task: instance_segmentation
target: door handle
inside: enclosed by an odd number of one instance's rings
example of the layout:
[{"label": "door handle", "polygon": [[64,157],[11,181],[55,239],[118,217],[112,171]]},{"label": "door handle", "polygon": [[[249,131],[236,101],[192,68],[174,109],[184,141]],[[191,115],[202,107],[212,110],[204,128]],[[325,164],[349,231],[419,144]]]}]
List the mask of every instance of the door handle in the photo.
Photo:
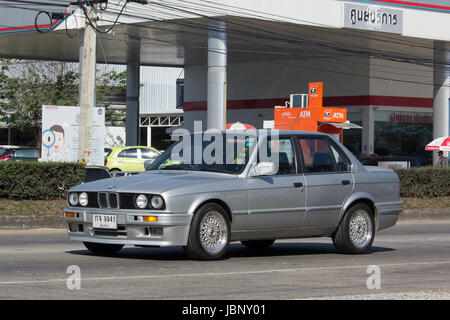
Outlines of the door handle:
[{"label": "door handle", "polygon": [[350,180],[343,180],[341,181],[342,185],[346,185],[350,184]]},{"label": "door handle", "polygon": [[293,183],[293,184],[295,188],[299,188],[303,186],[303,183],[299,182],[295,183]]}]

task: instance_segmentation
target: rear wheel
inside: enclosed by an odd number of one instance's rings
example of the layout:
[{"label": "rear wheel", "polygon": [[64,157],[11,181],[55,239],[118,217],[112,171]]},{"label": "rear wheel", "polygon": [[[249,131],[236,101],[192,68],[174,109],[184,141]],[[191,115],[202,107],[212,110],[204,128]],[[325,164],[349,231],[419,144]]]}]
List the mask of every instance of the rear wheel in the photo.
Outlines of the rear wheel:
[{"label": "rear wheel", "polygon": [[372,210],[364,203],[358,203],[350,208],[346,213],[337,231],[333,237],[333,243],[339,253],[350,253],[352,254],[363,253],[370,249],[375,235],[375,228]]},{"label": "rear wheel", "polygon": [[271,246],[275,241],[276,240],[272,239],[270,240],[255,240],[241,241],[241,243],[245,246],[249,248],[258,249],[265,249]]},{"label": "rear wheel", "polygon": [[202,260],[216,260],[224,257],[227,251],[230,239],[230,221],[224,209],[220,205],[213,203],[208,203],[198,209],[194,215],[189,233],[188,245],[184,249],[185,252],[190,258]]},{"label": "rear wheel", "polygon": [[123,245],[117,244],[108,244],[89,242],[83,242],[86,248],[93,252],[93,253],[100,254],[113,254],[119,251],[123,248]]}]

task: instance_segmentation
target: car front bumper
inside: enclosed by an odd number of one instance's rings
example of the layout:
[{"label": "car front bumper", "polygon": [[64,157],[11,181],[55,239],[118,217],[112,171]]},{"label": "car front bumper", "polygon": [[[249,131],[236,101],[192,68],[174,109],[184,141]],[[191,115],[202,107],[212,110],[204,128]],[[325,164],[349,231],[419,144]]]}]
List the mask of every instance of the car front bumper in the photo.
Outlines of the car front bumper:
[{"label": "car front bumper", "polygon": [[[86,242],[92,242],[110,244],[117,244],[143,246],[183,246],[187,245],[188,237],[192,214],[180,213],[163,213],[155,211],[139,210],[120,210],[88,208],[69,208],[63,210],[63,218],[70,240]],[[92,225],[92,214],[105,214],[117,216],[117,229],[95,229]],[[152,216],[157,217],[157,222],[148,222],[140,221],[142,216]],[[74,217],[66,217],[67,212],[74,213]]]}]

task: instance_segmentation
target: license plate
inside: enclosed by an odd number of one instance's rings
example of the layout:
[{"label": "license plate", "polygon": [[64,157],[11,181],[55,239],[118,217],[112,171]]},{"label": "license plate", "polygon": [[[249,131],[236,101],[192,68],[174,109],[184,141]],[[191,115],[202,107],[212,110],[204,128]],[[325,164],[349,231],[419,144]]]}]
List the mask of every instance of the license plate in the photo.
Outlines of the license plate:
[{"label": "license plate", "polygon": [[93,228],[112,229],[117,229],[117,217],[118,216],[114,215],[93,214],[92,216]]}]

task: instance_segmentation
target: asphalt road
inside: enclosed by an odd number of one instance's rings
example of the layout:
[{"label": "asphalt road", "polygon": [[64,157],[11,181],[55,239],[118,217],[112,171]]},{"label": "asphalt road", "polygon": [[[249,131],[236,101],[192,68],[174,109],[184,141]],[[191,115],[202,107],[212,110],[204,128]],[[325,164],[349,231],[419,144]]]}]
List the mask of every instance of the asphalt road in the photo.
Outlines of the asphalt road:
[{"label": "asphalt road", "polygon": [[[262,251],[247,249],[239,243],[232,244],[229,251],[229,258],[221,261],[206,262],[187,260],[180,248],[142,248],[126,247],[114,257],[95,256],[85,249],[81,243],[69,242],[66,233],[60,230],[0,231],[0,299],[251,299],[307,299],[311,298],[352,299],[400,299],[404,298],[433,299],[450,299],[450,222],[404,223],[378,233],[370,253],[361,255],[344,255],[336,253],[330,239],[320,238],[278,241],[269,249]],[[67,272],[68,266],[78,266],[81,275],[79,283],[74,280],[73,274]],[[379,267],[380,289],[368,289],[367,282],[375,285],[378,273],[372,272]],[[373,269],[367,269],[372,265],[378,266]]]}]

